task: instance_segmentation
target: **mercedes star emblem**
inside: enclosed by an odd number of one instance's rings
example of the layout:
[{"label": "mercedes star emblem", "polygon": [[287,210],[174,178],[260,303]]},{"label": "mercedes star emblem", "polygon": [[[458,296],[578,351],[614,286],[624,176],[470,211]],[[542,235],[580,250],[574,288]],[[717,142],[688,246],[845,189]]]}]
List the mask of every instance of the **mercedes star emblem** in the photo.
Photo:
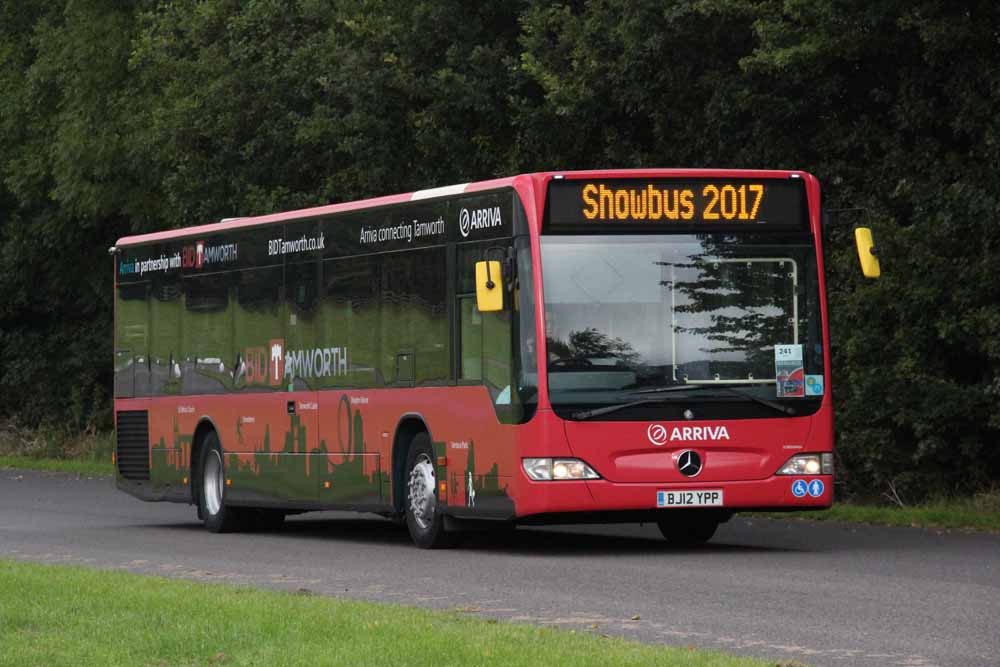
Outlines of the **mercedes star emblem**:
[{"label": "mercedes star emblem", "polygon": [[677,463],[678,469],[682,474],[689,477],[693,477],[699,474],[702,468],[702,460],[698,453],[692,450],[684,450],[678,457]]}]

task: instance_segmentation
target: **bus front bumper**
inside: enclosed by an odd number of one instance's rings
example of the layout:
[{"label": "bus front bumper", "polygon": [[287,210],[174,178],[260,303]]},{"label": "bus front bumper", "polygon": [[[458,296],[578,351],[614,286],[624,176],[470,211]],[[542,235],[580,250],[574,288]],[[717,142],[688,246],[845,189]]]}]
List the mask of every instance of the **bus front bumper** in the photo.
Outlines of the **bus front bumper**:
[{"label": "bus front bumper", "polygon": [[[833,475],[804,475],[800,476],[774,476],[762,480],[657,484],[653,483],[617,483],[604,480],[548,482],[536,482],[523,479],[516,507],[517,519],[526,519],[538,515],[563,515],[570,521],[574,513],[585,515],[599,514],[656,513],[678,509],[708,509],[728,513],[743,511],[789,511],[826,509],[831,506],[833,497]],[[712,505],[664,505],[668,502],[696,501],[707,498]],[[708,491],[720,491],[721,495],[704,494]],[[700,496],[680,492],[703,492]]]}]

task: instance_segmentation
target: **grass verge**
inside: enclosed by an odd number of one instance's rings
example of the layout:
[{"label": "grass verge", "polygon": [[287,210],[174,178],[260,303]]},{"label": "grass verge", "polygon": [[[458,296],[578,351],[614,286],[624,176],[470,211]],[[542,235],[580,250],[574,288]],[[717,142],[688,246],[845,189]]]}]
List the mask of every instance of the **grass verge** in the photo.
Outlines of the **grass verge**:
[{"label": "grass verge", "polygon": [[0,468],[12,468],[63,472],[94,475],[112,475],[114,470],[110,460],[115,446],[114,432],[90,430],[80,432],[50,427],[23,427],[15,419],[0,420]]},{"label": "grass verge", "polygon": [[51,459],[45,458],[41,459],[15,455],[0,455],[0,469],[18,469],[60,472],[79,474],[109,476],[114,474],[114,468],[110,461],[105,462],[84,460]]},{"label": "grass verge", "polygon": [[442,612],[211,584],[201,584],[113,572],[0,560],[0,647],[0,665],[273,665],[328,664],[361,665],[402,664],[412,665],[473,664],[533,665],[543,659],[547,665],[682,665],[745,666],[776,664],[714,652],[644,645],[616,638],[472,618],[457,612]]},{"label": "grass verge", "polygon": [[870,524],[956,530],[973,530],[1000,533],[1000,490],[978,494],[970,498],[937,500],[911,507],[885,506],[846,504],[835,504],[831,509],[812,512],[772,513],[756,515],[779,519],[793,518],[822,521],[835,521]]}]

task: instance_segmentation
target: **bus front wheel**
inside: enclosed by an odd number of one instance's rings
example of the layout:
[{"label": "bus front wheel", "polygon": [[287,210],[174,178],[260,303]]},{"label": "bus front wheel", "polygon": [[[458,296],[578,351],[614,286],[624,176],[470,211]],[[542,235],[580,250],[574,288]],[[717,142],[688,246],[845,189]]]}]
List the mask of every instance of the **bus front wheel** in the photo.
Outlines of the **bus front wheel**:
[{"label": "bus front wheel", "polygon": [[219,533],[237,531],[241,526],[243,518],[239,509],[227,506],[225,502],[225,478],[221,445],[215,432],[207,435],[201,451],[200,464],[199,514],[202,518],[205,526],[210,532]]},{"label": "bus front wheel", "polygon": [[444,519],[437,502],[437,484],[435,459],[429,436],[425,433],[421,433],[414,437],[408,452],[407,459],[405,483],[405,520],[412,540],[418,547],[430,549],[450,546],[453,537],[445,530]]},{"label": "bus front wheel", "polygon": [[663,536],[671,546],[682,547],[691,547],[703,545],[713,537],[719,524],[717,520],[710,518],[679,517],[663,519],[657,521],[658,528]]}]

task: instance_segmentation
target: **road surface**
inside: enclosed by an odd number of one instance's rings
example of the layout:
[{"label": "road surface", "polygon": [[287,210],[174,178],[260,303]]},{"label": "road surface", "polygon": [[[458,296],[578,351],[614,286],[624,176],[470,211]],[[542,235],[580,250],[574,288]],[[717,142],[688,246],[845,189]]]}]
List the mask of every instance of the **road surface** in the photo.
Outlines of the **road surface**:
[{"label": "road surface", "polygon": [[411,546],[406,531],[372,515],[317,513],[291,517],[280,533],[213,535],[201,529],[190,506],[139,501],[115,490],[110,479],[0,469],[0,558],[77,564],[204,581],[254,585],[435,608],[459,609],[480,616],[619,635],[645,642],[718,649],[733,653],[818,665],[1000,665],[1000,536],[805,522],[737,518],[722,526],[706,549],[669,550],[652,525],[521,528],[508,535],[469,537],[460,549],[427,552]]}]

